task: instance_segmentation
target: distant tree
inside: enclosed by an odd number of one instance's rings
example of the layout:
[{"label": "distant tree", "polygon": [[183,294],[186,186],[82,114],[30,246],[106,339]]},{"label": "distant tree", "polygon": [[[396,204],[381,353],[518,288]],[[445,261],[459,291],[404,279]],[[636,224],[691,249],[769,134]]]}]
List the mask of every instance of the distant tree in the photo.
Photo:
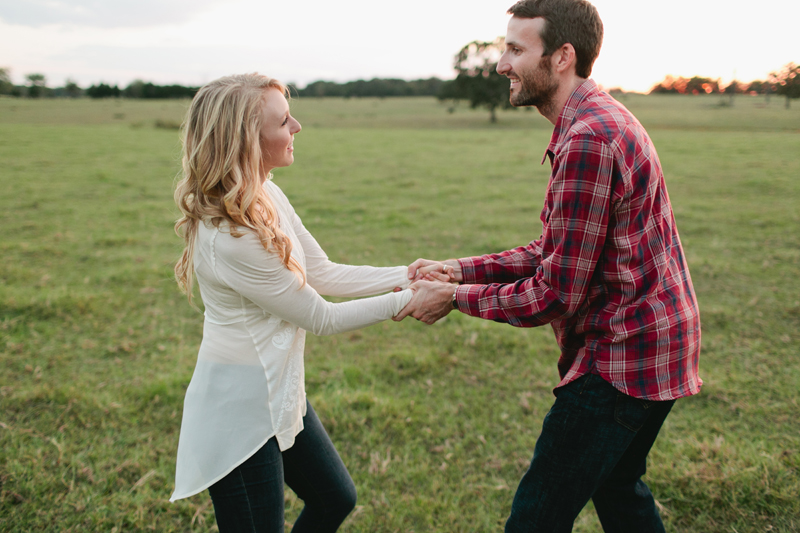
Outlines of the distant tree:
[{"label": "distant tree", "polygon": [[45,75],[38,73],[29,74],[25,76],[28,83],[28,96],[32,98],[39,98],[45,96],[46,90],[46,79]]},{"label": "distant tree", "polygon": [[504,48],[504,38],[501,37],[492,42],[473,41],[464,46],[455,57],[454,67],[458,74],[455,80],[444,83],[441,88],[438,96],[439,100],[468,100],[472,108],[483,107],[489,110],[491,123],[497,122],[496,111],[497,107],[512,108],[509,101],[509,82],[507,78],[497,73],[496,67]]},{"label": "distant tree", "polygon": [[144,89],[144,81],[137,79],[132,82],[123,90],[122,94],[127,98],[143,98]]},{"label": "distant tree", "polygon": [[723,93],[728,96],[728,105],[733,107],[734,103],[734,98],[736,94],[741,94],[745,92],[746,85],[734,79],[723,89]]},{"label": "distant tree", "polygon": [[111,86],[105,83],[101,83],[97,85],[92,85],[86,89],[86,94],[90,97],[95,99],[104,98],[117,98],[121,96],[121,91],[117,85]]},{"label": "distant tree", "polygon": [[304,88],[295,90],[299,96],[326,97],[389,97],[412,96],[436,96],[443,82],[438,78],[432,78],[407,81],[400,79],[384,79],[376,78],[369,80],[358,80],[342,83],[321,80],[310,83]]},{"label": "distant tree", "polygon": [[129,85],[126,91],[130,88],[130,95],[125,93],[125,96],[135,97],[149,99],[162,99],[185,98],[192,98],[200,88],[198,87],[189,87],[178,85],[167,85],[163,86],[154,84],[150,82],[142,83],[138,80]]},{"label": "distant tree", "polygon": [[73,79],[67,79],[63,88],[64,95],[71,98],[75,98],[80,97],[83,93],[83,91]]},{"label": "distant tree", "polygon": [[319,80],[314,82],[307,84],[305,88],[297,90],[300,96],[325,97],[328,96],[343,96],[343,90],[341,90],[342,85],[329,81]]},{"label": "distant tree", "polygon": [[715,80],[710,78],[695,76],[691,78],[675,77],[668,75],[662,82],[656,85],[651,89],[650,93],[656,94],[661,93],[684,94],[705,94],[720,93],[719,80]]},{"label": "distant tree", "polygon": [[790,107],[790,100],[794,98],[800,98],[800,65],[793,63],[788,63],[779,72],[770,73],[769,77],[769,81],[775,85],[777,94],[782,95],[786,97],[785,106],[788,110]]},{"label": "distant tree", "polygon": [[14,88],[13,82],[12,82],[9,68],[0,68],[0,94],[11,94]]},{"label": "distant tree", "polygon": [[430,78],[413,80],[407,83],[412,87],[412,96],[435,96],[443,84],[442,80],[436,77],[432,77]]},{"label": "distant tree", "polygon": [[687,81],[685,89],[685,94],[691,94],[695,95],[702,94],[710,94],[716,92],[720,92],[719,82],[709,78],[697,76],[694,76]]},{"label": "distant tree", "polygon": [[744,87],[744,91],[749,94],[765,95],[769,95],[775,92],[775,88],[774,84],[768,81],[758,80],[752,81]]}]

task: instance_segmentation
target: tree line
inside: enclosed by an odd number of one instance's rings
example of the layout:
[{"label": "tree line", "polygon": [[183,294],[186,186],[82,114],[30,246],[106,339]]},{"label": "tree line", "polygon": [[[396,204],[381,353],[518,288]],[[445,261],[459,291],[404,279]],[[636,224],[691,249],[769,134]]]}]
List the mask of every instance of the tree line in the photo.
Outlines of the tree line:
[{"label": "tree line", "polygon": [[[124,87],[102,83],[95,84],[83,89],[74,80],[67,80],[62,87],[48,87],[46,78],[42,73],[27,74],[25,85],[15,85],[11,82],[10,69],[0,67],[0,95],[35,98],[55,97],[126,98],[160,99],[183,98],[192,98],[199,88],[195,86],[169,85],[162,85],[136,80]],[[341,83],[320,80],[309,84],[303,89],[290,85],[292,95],[318,97],[393,97],[416,96],[437,96],[444,81],[435,77],[425,79],[412,80],[394,79],[384,79],[358,80]]]},{"label": "tree line", "polygon": [[7,95],[17,97],[40,98],[62,97],[73,98],[85,97],[96,98],[116,98],[120,97],[131,98],[158,99],[183,98],[192,98],[199,88],[190,86],[175,85],[159,85],[139,80],[135,80],[122,89],[117,85],[111,85],[101,82],[85,88],[80,87],[74,80],[67,80],[62,87],[48,87],[46,78],[43,74],[37,73],[25,75],[26,84],[22,85],[16,85],[12,83],[9,68],[0,68],[0,95]]},{"label": "tree line", "polygon": [[779,70],[770,73],[766,80],[756,80],[749,82],[734,80],[725,86],[721,85],[720,80],[697,76],[690,78],[668,76],[650,90],[649,94],[726,94],[732,96],[736,94],[765,95],[768,99],[772,94],[786,97],[786,107],[790,107],[790,100],[794,98],[800,98],[800,65],[789,63]]},{"label": "tree line", "polygon": [[435,77],[408,81],[401,79],[382,79],[376,78],[369,80],[359,80],[342,83],[338,83],[331,81],[317,81],[310,83],[303,89],[293,88],[291,92],[303,97],[309,96],[314,97],[394,97],[417,96],[438,96],[444,81]]},{"label": "tree line", "polygon": [[[303,97],[385,97],[436,96],[440,101],[451,100],[455,102],[467,100],[472,108],[483,107],[490,111],[490,121],[496,121],[496,109],[509,108],[507,79],[496,72],[497,63],[504,48],[503,37],[490,42],[473,41],[464,46],[453,59],[457,77],[452,80],[442,80],[436,77],[415,80],[385,79],[358,80],[341,83],[320,80],[309,84],[304,88],[291,87],[292,94]],[[200,87],[176,85],[162,85],[136,80],[125,87],[100,83],[83,88],[72,80],[67,80],[63,87],[47,87],[46,76],[38,73],[28,74],[24,85],[12,84],[9,68],[0,68],[0,95],[36,98],[48,97],[133,98],[153,99],[192,98]],[[716,79],[697,76],[690,78],[668,76],[650,90],[648,94],[724,94],[732,97],[737,94],[785,95],[787,109],[791,99],[800,98],[800,65],[789,63],[763,80],[757,80],[746,83],[736,80],[724,86]]]}]

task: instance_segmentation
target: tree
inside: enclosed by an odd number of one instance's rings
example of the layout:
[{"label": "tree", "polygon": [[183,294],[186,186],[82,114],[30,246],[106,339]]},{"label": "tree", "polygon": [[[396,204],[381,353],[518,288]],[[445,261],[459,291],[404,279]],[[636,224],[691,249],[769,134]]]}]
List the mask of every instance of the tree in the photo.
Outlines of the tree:
[{"label": "tree", "polygon": [[420,79],[408,81],[400,79],[384,79],[376,78],[369,80],[359,80],[342,83],[321,80],[310,83],[303,89],[296,89],[298,96],[325,97],[382,97],[427,96],[436,96],[443,82],[438,78],[434,78]]},{"label": "tree", "polygon": [[101,83],[97,85],[92,85],[86,89],[86,94],[91,98],[108,98],[112,97],[116,98],[121,96],[121,91],[117,85],[111,86],[105,83]]},{"label": "tree", "polygon": [[759,80],[755,80],[746,85],[745,92],[751,94],[766,95],[768,98],[770,94],[775,93],[775,88],[774,84],[768,81]]},{"label": "tree", "polygon": [[724,94],[728,95],[729,99],[728,103],[729,107],[734,105],[734,98],[736,94],[740,94],[745,92],[746,85],[734,79],[723,90]]},{"label": "tree", "polygon": [[777,94],[786,96],[785,108],[790,109],[790,100],[794,98],[800,98],[800,65],[791,62],[786,65],[778,72],[770,73],[769,77],[769,81],[775,85]]},{"label": "tree", "polygon": [[0,94],[11,94],[14,87],[12,80],[11,82],[10,69],[8,68],[0,68]]},{"label": "tree", "polygon": [[123,96],[130,98],[143,98],[145,82],[139,79],[136,79],[127,86],[123,91]]},{"label": "tree", "polygon": [[719,81],[710,78],[695,76],[691,78],[675,77],[668,75],[662,82],[656,85],[651,89],[650,93],[695,94],[708,94],[720,92]]},{"label": "tree", "polygon": [[71,79],[67,79],[65,85],[63,89],[64,94],[71,98],[76,98],[80,96],[83,92],[82,90],[75,81]]},{"label": "tree", "polygon": [[28,83],[28,96],[32,98],[39,98],[44,96],[46,91],[46,78],[43,74],[37,73],[32,73],[25,76]]},{"label": "tree", "polygon": [[443,84],[438,95],[438,99],[468,100],[472,108],[483,107],[489,110],[491,123],[497,122],[496,111],[497,107],[512,108],[509,99],[509,80],[496,72],[498,61],[504,50],[504,38],[500,37],[492,42],[473,41],[464,46],[455,57],[454,68],[458,73],[456,79]]}]

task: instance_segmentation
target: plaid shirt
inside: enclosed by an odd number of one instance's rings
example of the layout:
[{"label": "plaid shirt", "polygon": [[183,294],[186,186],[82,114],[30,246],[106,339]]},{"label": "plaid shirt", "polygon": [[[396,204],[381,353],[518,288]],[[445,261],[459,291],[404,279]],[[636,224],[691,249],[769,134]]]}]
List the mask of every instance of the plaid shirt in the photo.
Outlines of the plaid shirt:
[{"label": "plaid shirt", "polygon": [[653,145],[644,128],[628,110],[588,80],[573,92],[561,113],[542,162],[549,157],[552,169],[541,217],[543,232],[540,238],[525,246],[495,254],[459,259],[465,283],[456,290],[456,306],[464,313],[521,327],[552,324],[561,352],[558,365],[562,386],[589,372],[597,374],[625,394],[651,400],[669,400],[698,393],[702,382],[698,375],[700,328],[698,306],[675,223],[660,163]]}]

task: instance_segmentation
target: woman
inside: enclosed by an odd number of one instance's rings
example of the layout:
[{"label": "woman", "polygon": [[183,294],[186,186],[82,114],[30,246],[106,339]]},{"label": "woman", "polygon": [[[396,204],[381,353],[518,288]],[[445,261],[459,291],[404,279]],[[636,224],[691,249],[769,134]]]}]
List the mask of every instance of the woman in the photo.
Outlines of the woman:
[{"label": "woman", "polygon": [[284,480],[306,504],[293,529],[293,533],[335,531],[355,505],[355,488],[351,477],[305,396],[303,356],[305,329],[322,336],[364,327],[393,317],[410,301],[411,289],[334,305],[318,294],[353,297],[370,295],[408,286],[405,267],[381,268],[333,264],[301,222],[285,195],[271,180],[271,170],[293,164],[293,137],[302,128],[289,112],[286,88],[275,80],[256,74],[223,77],[201,88],[193,100],[184,125],[183,174],[174,196],[183,215],[175,228],[186,240],[185,252],[175,267],[176,279],[191,301],[194,274],[205,306],[204,330],[195,371],[186,393],[176,469],[176,485],[171,502],[209,488],[220,532],[284,531]]}]

